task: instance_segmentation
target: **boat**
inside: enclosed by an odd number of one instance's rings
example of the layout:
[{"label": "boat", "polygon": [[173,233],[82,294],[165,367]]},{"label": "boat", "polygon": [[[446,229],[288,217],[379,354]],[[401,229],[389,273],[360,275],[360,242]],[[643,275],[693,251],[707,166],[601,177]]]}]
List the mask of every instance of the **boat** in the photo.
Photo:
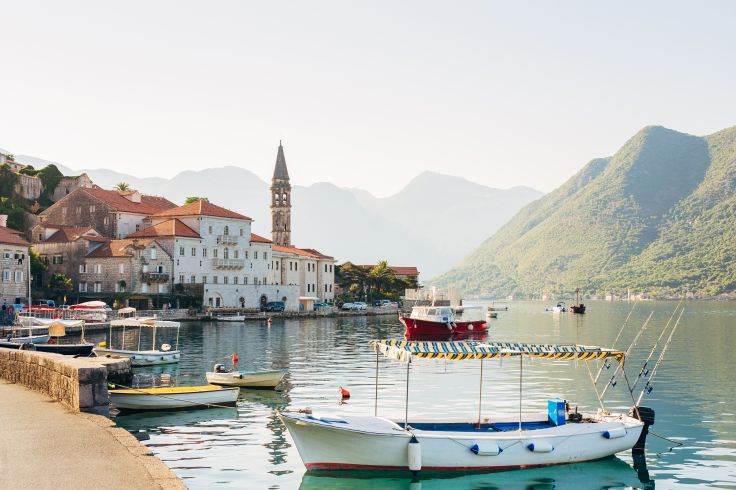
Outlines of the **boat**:
[{"label": "boat", "polygon": [[216,385],[227,386],[232,386],[250,388],[274,388],[282,381],[288,370],[245,371],[232,370],[230,371],[218,371],[218,365],[216,365],[212,372],[206,372],[206,378],[208,383]]},{"label": "boat", "polygon": [[[287,428],[308,470],[368,470],[453,471],[495,470],[524,468],[598,460],[632,448],[644,447],[648,418],[640,416],[639,407],[634,406],[629,414],[613,414],[607,411],[599,397],[601,409],[593,413],[571,412],[567,402],[560,399],[549,399],[546,413],[522,413],[523,358],[566,359],[582,362],[611,359],[623,364],[625,352],[591,346],[507,343],[449,342],[412,342],[396,340],[375,340],[370,342],[376,354],[407,363],[407,402],[404,420],[398,421],[378,416],[378,362],[376,362],[376,400],[373,415],[342,415],[316,414],[308,410],[280,412],[279,416]],[[414,358],[479,361],[482,387],[483,360],[518,357],[520,367],[519,412],[512,416],[482,417],[482,390],[479,395],[478,418],[474,420],[429,418],[421,419],[409,418],[408,403],[410,366]]]},{"label": "boat", "polygon": [[[18,317],[23,328],[28,328],[30,333],[34,330],[47,330],[47,335],[33,335],[34,340],[39,339],[45,339],[34,342],[30,345],[24,346],[23,350],[31,350],[77,356],[91,356],[95,344],[86,341],[84,332],[85,324],[84,320],[74,320],[48,319],[33,317]],[[81,328],[81,338],[79,342],[73,343],[64,343],[60,342],[60,338],[66,336],[66,328]],[[22,343],[28,343],[29,336],[24,337],[14,337],[9,342]]]},{"label": "boat", "polygon": [[489,307],[489,309],[487,312],[487,318],[490,319],[496,319],[498,318],[498,314],[497,312],[492,310]]},{"label": "boat", "polygon": [[89,301],[70,306],[69,311],[73,318],[93,322],[105,322],[107,319],[107,314],[108,312],[106,303],[102,301]]},{"label": "boat", "polygon": [[555,306],[551,308],[551,312],[558,313],[565,312],[567,311],[567,307],[565,303],[566,302],[558,302]]},{"label": "boat", "polygon": [[410,316],[399,316],[400,321],[405,327],[407,336],[426,335],[440,336],[449,333],[483,332],[487,330],[487,324],[483,316],[481,306],[444,307],[434,306],[413,306]]},{"label": "boat", "polygon": [[224,322],[242,322],[247,318],[243,315],[222,315],[220,316],[215,316],[215,320],[217,321]]},{"label": "boat", "polygon": [[[182,354],[178,349],[178,342],[180,327],[180,322],[165,321],[150,317],[133,317],[120,319],[111,321],[109,334],[110,346],[104,342],[93,349],[98,356],[117,356],[130,358],[133,367],[148,366],[178,363]],[[157,341],[157,330],[163,328],[176,328],[176,339],[174,347],[166,343],[160,344],[160,349],[156,349]],[[125,349],[125,343],[126,328],[138,328],[138,342],[137,349]],[[122,327],[122,336],[120,348],[112,348],[112,333],[113,327]],[[150,349],[141,349],[141,334],[144,328],[152,330]]]},{"label": "boat", "polygon": [[133,389],[113,389],[108,391],[111,404],[120,410],[168,410],[218,407],[235,405],[239,392],[239,388],[227,388],[211,385],[202,386],[168,387]]},{"label": "boat", "polygon": [[570,305],[570,310],[572,313],[579,314],[584,314],[586,310],[586,308],[584,304],[580,303],[579,296],[579,288],[577,288],[576,291],[576,304],[571,306]]}]

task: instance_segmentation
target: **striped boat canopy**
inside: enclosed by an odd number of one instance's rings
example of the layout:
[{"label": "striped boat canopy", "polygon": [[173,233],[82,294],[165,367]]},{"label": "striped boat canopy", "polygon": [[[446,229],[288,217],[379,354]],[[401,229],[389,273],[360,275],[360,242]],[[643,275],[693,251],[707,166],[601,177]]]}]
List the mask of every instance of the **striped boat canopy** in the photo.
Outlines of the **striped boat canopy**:
[{"label": "striped boat canopy", "polygon": [[525,355],[542,358],[570,360],[594,360],[612,358],[622,364],[626,355],[621,351],[593,346],[588,346],[571,344],[567,345],[517,343],[499,342],[477,342],[457,341],[443,342],[391,340],[372,340],[371,345],[374,350],[382,353],[387,357],[405,362],[412,357],[433,359],[438,358],[454,360],[489,359]]}]

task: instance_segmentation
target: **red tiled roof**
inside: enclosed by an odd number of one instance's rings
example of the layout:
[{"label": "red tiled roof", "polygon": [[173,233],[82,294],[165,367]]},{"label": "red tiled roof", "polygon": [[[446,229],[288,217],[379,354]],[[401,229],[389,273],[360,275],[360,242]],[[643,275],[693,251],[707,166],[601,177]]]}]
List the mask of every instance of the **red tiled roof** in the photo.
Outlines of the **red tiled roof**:
[{"label": "red tiled roof", "polygon": [[199,234],[191,228],[179,220],[174,218],[162,222],[133,233],[127,236],[126,238],[157,237],[184,237],[201,238]]},{"label": "red tiled roof", "polygon": [[24,246],[28,246],[30,245],[27,241],[22,238],[22,233],[16,230],[2,226],[0,226],[0,243],[4,244],[8,244]]},{"label": "red tiled roof", "polygon": [[161,217],[173,217],[196,216],[206,216],[228,218],[238,219],[252,221],[252,219],[241,214],[213,204],[205,200],[199,200],[188,204],[163,211],[157,212],[154,216]]},{"label": "red tiled roof", "polygon": [[308,248],[304,248],[306,249],[300,249],[315,255],[322,259],[327,259],[334,260],[334,257],[325,255],[318,251],[314,249]]},{"label": "red tiled roof", "polygon": [[[107,204],[113,211],[149,215],[168,209],[175,207],[176,205],[163,197],[146,195],[141,195],[141,202],[139,203],[130,201],[119,192],[112,190],[106,190],[98,187],[88,188],[83,187],[74,190],[63,199],[64,200],[78,192],[83,192]],[[40,214],[45,215],[48,211],[48,209]],[[56,204],[49,208],[53,208]]]},{"label": "red tiled roof", "polygon": [[265,243],[274,243],[270,240],[257,234],[251,233],[250,241],[252,242]]},{"label": "red tiled roof", "polygon": [[156,241],[153,239],[147,239],[122,239],[112,240],[94,250],[85,256],[88,258],[100,258],[123,257],[129,257],[133,255],[128,251],[128,247],[135,244],[143,248],[147,247],[150,243]]},{"label": "red tiled roof", "polygon": [[[66,227],[61,227],[44,242],[51,243],[69,242],[82,238],[84,234],[90,231],[96,231],[91,227],[74,227],[64,226]],[[92,237],[83,237],[87,239]]]},{"label": "red tiled roof", "polygon": [[279,245],[274,245],[272,248],[273,251],[285,253],[289,253],[302,256],[313,258],[318,258],[318,256],[304,250],[293,247],[287,247]]},{"label": "red tiled roof", "polygon": [[[393,270],[395,274],[400,275],[419,275],[419,271],[418,271],[417,267],[411,266],[389,266],[388,267]],[[371,269],[376,266],[375,265],[360,265],[359,267],[366,269]]]}]

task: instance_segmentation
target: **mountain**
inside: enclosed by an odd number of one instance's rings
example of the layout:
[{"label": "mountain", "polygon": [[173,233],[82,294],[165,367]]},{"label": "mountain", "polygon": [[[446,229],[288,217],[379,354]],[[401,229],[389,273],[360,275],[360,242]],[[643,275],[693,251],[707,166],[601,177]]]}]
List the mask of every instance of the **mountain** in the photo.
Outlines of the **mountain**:
[{"label": "mountain", "polygon": [[[413,179],[404,189],[391,197],[377,198],[365,190],[341,188],[329,183],[319,183],[308,186],[292,186],[292,236],[297,246],[313,248],[335,256],[339,261],[350,260],[356,263],[374,263],[383,259],[398,265],[416,265],[426,279],[446,271],[486,237],[489,230],[494,231],[526,204],[542,196],[541,192],[525,187],[502,190],[479,185],[462,178],[426,172]],[[95,183],[104,188],[112,188],[121,180],[144,193],[164,196],[178,204],[190,196],[206,197],[220,205],[240,212],[254,219],[254,232],[270,237],[269,184],[247,169],[229,166],[182,172],[171,179],[159,178],[141,178],[108,169],[69,170],[55,162],[65,175],[86,172]],[[28,156],[16,155],[16,160],[40,168],[51,162]]]},{"label": "mountain", "polygon": [[546,294],[569,293],[579,286],[584,292],[625,294],[627,290],[661,296],[672,295],[684,289],[702,296],[709,296],[736,290],[736,162],[736,126],[702,138],[660,127],[643,128],[611,157],[594,159],[559,188],[525,207],[509,222],[473,251],[455,268],[435,281],[441,286],[458,288],[468,294],[536,297]]}]

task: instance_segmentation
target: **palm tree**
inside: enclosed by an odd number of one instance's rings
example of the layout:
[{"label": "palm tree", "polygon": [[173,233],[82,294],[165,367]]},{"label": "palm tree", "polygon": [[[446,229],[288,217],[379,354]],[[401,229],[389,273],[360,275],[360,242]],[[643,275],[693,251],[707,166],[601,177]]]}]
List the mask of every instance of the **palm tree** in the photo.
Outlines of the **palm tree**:
[{"label": "palm tree", "polygon": [[113,190],[115,190],[123,192],[131,190],[130,189],[130,185],[126,182],[122,181],[118,183],[117,183]]},{"label": "palm tree", "polygon": [[357,292],[361,294],[365,292],[368,276],[367,270],[348,261],[337,268],[337,276],[339,282],[345,291],[349,291],[354,294]]},{"label": "palm tree", "polygon": [[369,281],[376,287],[376,292],[380,294],[383,291],[390,291],[395,285],[397,281],[395,273],[388,265],[386,260],[381,261],[369,271],[368,275]]}]

